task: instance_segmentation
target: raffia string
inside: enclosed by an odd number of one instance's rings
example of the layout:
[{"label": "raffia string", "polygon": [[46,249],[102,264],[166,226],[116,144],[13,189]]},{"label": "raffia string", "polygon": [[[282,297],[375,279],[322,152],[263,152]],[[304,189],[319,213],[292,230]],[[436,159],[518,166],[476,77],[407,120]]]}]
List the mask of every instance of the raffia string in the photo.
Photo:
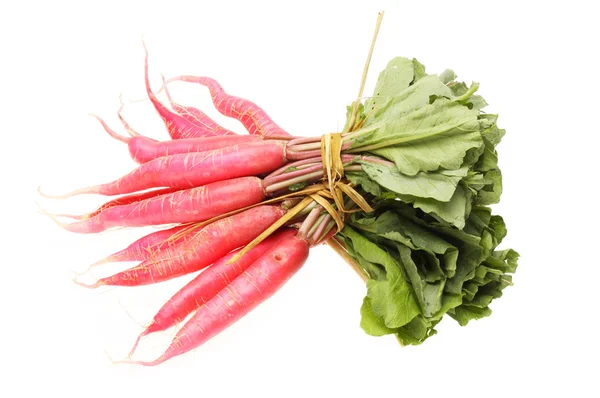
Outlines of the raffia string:
[{"label": "raffia string", "polygon": [[[342,213],[354,212],[345,209],[344,205],[343,194],[345,194],[362,210],[368,213],[374,211],[368,203],[349,183],[344,180],[344,165],[341,158],[342,141],[342,137],[341,133],[328,133],[321,136],[321,153],[323,169],[324,183],[328,188],[332,199],[333,199],[338,211]],[[338,224],[338,233],[343,227],[343,223]],[[334,214],[328,212],[335,218]]]},{"label": "raffia string", "polygon": [[[381,11],[378,15],[372,41],[362,75],[361,82],[357,98],[354,102],[351,117],[348,126],[348,131],[353,131],[362,124],[362,121],[355,126],[359,106],[363,92],[370,63],[376,41],[383,18],[385,12]],[[342,243],[334,238],[332,238],[324,242],[339,255],[354,269],[364,282],[368,281],[368,277],[362,268],[349,256]],[[357,197],[354,190],[345,188],[351,188],[349,184],[337,187],[349,196],[355,203],[359,203],[362,198]],[[343,166],[341,171],[343,177]],[[322,154],[323,152],[323,143],[322,145]],[[327,180],[331,182],[331,178]],[[332,189],[330,185],[330,190]]]},{"label": "raffia string", "polygon": [[[302,200],[282,217],[247,245],[228,261],[228,264],[234,263],[285,224],[292,219],[313,201],[317,203],[333,217],[339,233],[344,227],[344,213],[354,212],[344,209],[343,198],[344,193],[361,209],[366,212],[374,211],[364,198],[348,183],[342,180],[344,176],[343,164],[341,160],[341,134],[335,134],[327,134],[322,137],[322,151],[324,170],[324,183],[311,185],[300,191],[292,193],[268,200],[227,213],[196,225],[201,227],[222,218],[227,217],[257,206],[280,202],[292,198],[301,198]],[[335,207],[330,203],[331,198],[335,202]]]},{"label": "raffia string", "polygon": [[[220,218],[228,217],[256,206],[279,202],[292,198],[301,198],[302,200],[281,218],[247,245],[228,261],[228,265],[238,260],[244,255],[293,218],[313,201],[317,203],[330,214],[336,224],[339,233],[344,227],[345,213],[355,212],[344,208],[344,194],[362,210],[366,212],[373,212],[372,208],[368,203],[344,178],[344,165],[341,159],[341,152],[342,142],[340,133],[329,133],[322,136],[321,141],[321,152],[324,175],[324,180],[322,184],[316,184],[309,186],[302,190],[265,201],[230,212],[204,222],[202,226],[215,221]],[[333,198],[335,207],[330,203]]]},{"label": "raffia string", "polygon": [[374,34],[372,41],[362,74],[361,82],[357,98],[353,105],[353,109],[350,120],[348,126],[349,131],[353,130],[355,126],[356,118],[358,110],[358,106],[362,97],[371,60],[377,38],[384,14],[384,10],[378,13]]}]

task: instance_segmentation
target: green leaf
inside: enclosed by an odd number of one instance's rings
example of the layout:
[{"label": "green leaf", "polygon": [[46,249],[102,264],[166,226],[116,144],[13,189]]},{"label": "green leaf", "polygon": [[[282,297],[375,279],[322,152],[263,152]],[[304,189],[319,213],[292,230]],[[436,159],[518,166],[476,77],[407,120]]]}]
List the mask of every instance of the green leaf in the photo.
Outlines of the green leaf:
[{"label": "green leaf", "polygon": [[444,97],[448,99],[452,97],[452,91],[446,86],[434,75],[428,75],[419,78],[415,83],[400,91],[395,93],[388,98],[388,100],[381,104],[369,118],[365,121],[364,126],[368,127],[383,121],[401,118],[410,113],[425,105],[430,104],[432,97]]},{"label": "green leaf", "polygon": [[477,91],[479,87],[479,83],[477,83],[473,82],[466,92],[463,93],[455,98],[454,101],[465,104],[466,104],[471,101],[470,100],[473,94]]},{"label": "green leaf", "polygon": [[[355,251],[354,249],[352,240],[343,235],[344,230],[342,232],[342,236],[344,239],[345,245],[351,257],[352,257],[357,261],[359,265],[370,279],[379,280],[384,280],[386,276],[385,268],[377,264],[368,261]],[[347,232],[346,228],[343,229]]]},{"label": "green leaf", "polygon": [[412,287],[422,312],[426,317],[430,317],[442,307],[442,294],[446,277],[451,277],[455,274],[458,249],[426,229],[416,224],[409,219],[392,211],[386,211],[375,217],[355,215],[350,224],[362,232],[365,231],[376,236],[375,238],[367,237],[376,243],[391,246],[396,248],[398,253],[395,258],[403,268]]},{"label": "green leaf", "polygon": [[419,307],[398,263],[383,249],[349,227],[345,227],[342,234],[352,242],[353,250],[368,261],[382,266],[386,273],[385,280],[376,280],[370,279],[367,283],[368,294],[374,314],[383,318],[385,326],[389,328],[396,328],[404,325],[420,313]]},{"label": "green leaf", "polygon": [[485,179],[488,183],[482,188],[478,190],[477,197],[475,203],[479,205],[488,205],[498,203],[500,199],[503,190],[502,177],[501,171],[497,169],[495,170],[491,170],[485,173],[484,176]]},{"label": "green leaf", "polygon": [[440,81],[445,85],[455,80],[457,76],[456,75],[453,70],[447,69],[439,76]]},{"label": "green leaf", "polygon": [[[375,234],[390,241],[399,243],[413,250],[420,250],[430,254],[441,264],[444,274],[450,277],[454,274],[456,267],[456,259],[458,255],[457,248],[429,230],[415,223],[409,218],[402,214],[396,213],[391,209],[382,213],[375,217],[363,217],[356,215],[352,218],[351,223],[355,228]],[[437,278],[428,278],[431,280],[437,280]],[[402,259],[402,252],[400,256]]]},{"label": "green leaf", "polygon": [[472,95],[469,100],[469,102],[470,106],[474,109],[480,110],[484,108],[488,105],[484,98],[482,96],[476,95]]},{"label": "green leaf", "polygon": [[466,218],[470,212],[471,204],[471,192],[460,185],[458,185],[453,195],[449,201],[443,202],[430,198],[425,198],[421,197],[414,200],[414,206],[430,214],[439,219],[455,226],[460,229],[464,228]]},{"label": "green leaf", "polygon": [[501,251],[494,251],[490,257],[486,261],[488,266],[493,267],[502,271],[506,273],[512,273],[516,272],[519,257],[519,253],[512,249],[506,249]]},{"label": "green leaf", "polygon": [[396,167],[382,164],[364,162],[362,165],[363,171],[374,181],[383,187],[399,194],[419,198],[430,198],[442,202],[450,201],[454,194],[457,186],[462,177],[433,172],[426,173],[420,172],[413,176],[408,176],[400,173]]},{"label": "green leaf", "polygon": [[412,59],[414,71],[414,78],[412,84],[413,84],[419,80],[427,75],[425,70],[425,66],[419,62],[414,58]]},{"label": "green leaf", "polygon": [[497,242],[494,248],[499,244],[500,244],[507,234],[507,230],[506,226],[502,217],[497,215],[491,215],[488,227],[493,231]]},{"label": "green leaf", "polygon": [[497,115],[485,114],[479,116],[482,131],[482,135],[485,141],[489,143],[491,146],[493,148],[498,145],[505,134],[505,130],[497,127]]},{"label": "green leaf", "polygon": [[419,316],[411,321],[407,326],[397,329],[396,334],[397,338],[401,345],[416,345],[420,344],[428,338],[437,333],[433,327],[436,323],[429,321],[423,317]]},{"label": "green leaf", "polygon": [[[344,127],[342,131],[347,133],[350,127],[349,125],[355,104],[353,103],[347,107],[346,119]],[[358,106],[356,118],[354,124],[355,125],[356,125],[362,122],[366,117],[364,113],[364,104],[360,103],[356,106]]]},{"label": "green leaf", "polygon": [[377,197],[381,195],[382,193],[381,185],[376,182],[368,177],[367,173],[355,172],[349,172],[345,174],[346,178],[355,186],[361,186],[363,190]]},{"label": "green leaf", "polygon": [[438,313],[431,317],[427,318],[421,315],[412,320],[409,324],[396,330],[396,336],[401,345],[417,345],[422,343],[428,338],[438,333],[434,328],[440,321],[446,313],[461,305],[462,299],[460,295],[445,294],[442,301],[442,306],[438,312]]},{"label": "green leaf", "polygon": [[363,300],[363,304],[360,309],[361,319],[360,325],[363,330],[368,334],[374,336],[381,336],[395,333],[395,330],[387,327],[384,322],[383,318],[375,315],[371,306],[371,302],[369,297],[365,297]]},{"label": "green leaf", "polygon": [[476,166],[476,170],[483,172],[489,171],[498,168],[498,157],[496,151],[491,148],[487,145],[486,145],[482,154],[478,161]]},{"label": "green leaf", "polygon": [[471,306],[461,306],[453,310],[448,314],[454,319],[462,326],[466,326],[470,320],[475,320],[483,318],[488,316],[491,314],[491,310],[487,307],[483,308],[479,308]]},{"label": "green leaf", "polygon": [[309,183],[304,182],[300,182],[298,183],[292,184],[288,186],[288,190],[291,192],[293,192],[301,190],[305,188],[308,184]]},{"label": "green leaf", "polygon": [[410,85],[414,78],[414,66],[413,61],[407,58],[400,57],[396,57],[389,62],[384,70],[380,74],[376,84],[373,96],[366,101],[365,108],[368,113],[376,109],[382,108],[385,103],[390,101],[391,97],[402,91]]},{"label": "green leaf", "polygon": [[463,95],[468,92],[468,86],[463,82],[452,82],[447,84],[447,85],[450,89],[452,92],[453,96],[458,97],[462,96]]},{"label": "green leaf", "polygon": [[460,169],[468,149],[481,147],[483,143],[479,130],[478,112],[460,104],[444,98],[439,98],[432,104],[427,104],[400,118],[394,118],[381,122],[376,126],[371,126],[371,131],[357,138],[352,150],[359,149],[379,155],[396,163],[399,171],[406,175],[412,176],[421,171],[429,171],[441,169]]}]

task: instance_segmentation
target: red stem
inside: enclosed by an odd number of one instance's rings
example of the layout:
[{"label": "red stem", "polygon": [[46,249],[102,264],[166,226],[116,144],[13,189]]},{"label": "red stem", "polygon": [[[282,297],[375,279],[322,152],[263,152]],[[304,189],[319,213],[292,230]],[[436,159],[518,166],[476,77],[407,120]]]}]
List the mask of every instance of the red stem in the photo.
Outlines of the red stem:
[{"label": "red stem", "polygon": [[300,170],[297,170],[282,174],[275,176],[269,176],[263,180],[265,185],[269,185],[275,183],[287,180],[288,179],[307,174],[316,171],[323,169],[321,165],[317,164],[317,165],[304,168]]},{"label": "red stem", "polygon": [[317,220],[322,210],[322,206],[318,206],[311,210],[311,211],[302,224],[299,230],[298,231],[297,235],[304,238],[307,238],[306,234],[308,233],[314,224]]}]

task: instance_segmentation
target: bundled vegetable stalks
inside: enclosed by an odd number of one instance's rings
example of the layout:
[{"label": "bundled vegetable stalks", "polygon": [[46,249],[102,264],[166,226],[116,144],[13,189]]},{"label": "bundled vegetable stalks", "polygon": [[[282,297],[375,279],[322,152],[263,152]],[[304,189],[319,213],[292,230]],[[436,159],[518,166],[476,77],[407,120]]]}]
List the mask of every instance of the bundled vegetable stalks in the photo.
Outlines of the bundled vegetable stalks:
[{"label": "bundled vegetable stalks", "polygon": [[[297,137],[285,132],[255,103],[227,94],[217,81],[207,77],[181,76],[162,81],[171,109],[162,103],[150,87],[146,52],[145,80],[148,97],[164,122],[172,140],[159,142],[140,135],[118,114],[130,137],[116,133],[99,117],[104,129],[113,137],[127,144],[131,157],[141,165],[120,179],[58,196],[63,198],[83,194],[120,195],[89,214],[52,216],[59,225],[72,232],[94,233],[115,227],[162,225],[171,227],[146,236],[93,265],[114,261],[138,261],[138,265],[90,284],[75,282],[92,289],[103,285],[134,286],[157,283],[202,270],[160,309],[148,327],[141,333],[125,361],[151,366],[198,347],[275,293],[307,260],[310,247],[325,241],[357,271],[367,283],[367,293],[361,309],[361,327],[371,335],[395,334],[402,345],[418,344],[437,332],[434,328],[446,313],[462,325],[490,314],[489,305],[512,280],[519,254],[510,249],[496,250],[507,232],[501,216],[492,215],[489,206],[499,201],[502,185],[496,148],[505,132],[497,127],[497,116],[483,113],[486,102],[475,93],[479,85],[458,82],[452,70],[430,76],[417,60],[397,57],[380,74],[373,96],[350,105],[344,131],[319,137]],[[167,87],[174,80],[206,85],[218,111],[241,122],[251,135],[238,135],[220,126],[198,109],[174,102]],[[163,355],[154,361],[135,361],[131,359],[142,337],[174,327],[192,313],[190,320],[181,328]],[[76,221],[64,224],[55,217],[70,217]]]}]

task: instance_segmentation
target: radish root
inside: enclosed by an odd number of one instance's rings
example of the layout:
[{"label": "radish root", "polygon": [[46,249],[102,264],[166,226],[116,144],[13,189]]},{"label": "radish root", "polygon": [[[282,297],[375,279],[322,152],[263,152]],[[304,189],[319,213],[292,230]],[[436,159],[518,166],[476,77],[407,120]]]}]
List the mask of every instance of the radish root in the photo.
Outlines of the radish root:
[{"label": "radish root", "polygon": [[101,280],[99,280],[93,284],[89,284],[82,282],[78,280],[79,275],[77,275],[72,278],[72,280],[73,282],[78,285],[86,288],[93,289],[105,285],[105,283]]},{"label": "radish root", "polygon": [[128,133],[131,137],[141,136],[143,135],[139,133],[133,129],[125,119],[122,114],[122,111],[125,105],[122,98],[122,93],[119,97],[120,102],[120,106],[118,110],[117,115],[120,121]]},{"label": "radish root", "polygon": [[128,143],[130,141],[130,137],[126,137],[121,135],[117,133],[108,126],[108,125],[102,118],[95,114],[90,113],[89,115],[95,118],[99,121],[106,132],[113,138],[124,143]]},{"label": "radish root", "polygon": [[77,195],[84,194],[95,194],[99,193],[100,189],[100,185],[93,185],[95,186],[86,187],[75,190],[64,194],[58,195],[51,195],[43,192],[40,186],[38,186],[37,190],[40,195],[46,198],[53,199],[65,199],[70,198]]}]

